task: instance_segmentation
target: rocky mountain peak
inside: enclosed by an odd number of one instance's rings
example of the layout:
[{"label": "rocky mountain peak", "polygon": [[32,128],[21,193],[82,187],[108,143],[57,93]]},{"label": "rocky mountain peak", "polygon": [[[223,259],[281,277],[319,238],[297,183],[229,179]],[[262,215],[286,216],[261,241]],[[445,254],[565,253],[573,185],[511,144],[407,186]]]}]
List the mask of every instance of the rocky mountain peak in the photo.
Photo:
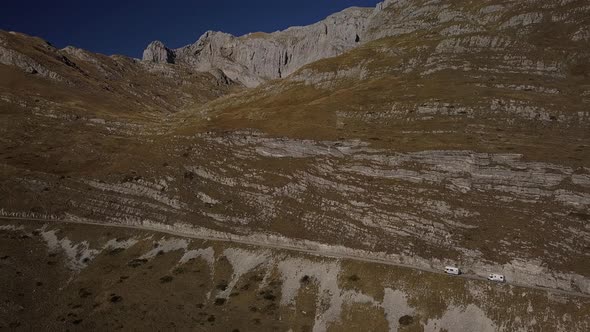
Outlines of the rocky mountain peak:
[{"label": "rocky mountain peak", "polygon": [[367,21],[374,10],[367,8],[352,7],[332,15],[317,23],[308,26],[292,27],[285,30],[271,33],[253,33],[238,37],[223,32],[207,31],[193,44],[174,50],[167,49],[162,42],[156,41],[151,43],[144,52],[143,60],[162,63],[183,63],[199,71],[208,71],[214,68],[222,70],[229,78],[250,87],[254,87],[265,81],[285,77],[305,65],[324,58],[336,56],[353,48],[363,42]]},{"label": "rocky mountain peak", "polygon": [[148,46],[143,53],[143,60],[148,61],[159,63],[174,63],[174,52],[166,47],[161,41],[152,41]]},{"label": "rocky mountain peak", "polygon": [[[208,71],[213,68],[220,69],[231,79],[252,88],[263,82],[286,77],[305,65],[322,59],[340,55],[360,45],[382,38],[407,34],[443,26],[448,26],[441,32],[445,36],[455,36],[486,31],[517,29],[514,33],[523,34],[532,27],[550,19],[554,23],[561,22],[572,25],[584,10],[579,1],[562,1],[556,4],[548,1],[538,1],[540,8],[516,3],[495,4],[491,1],[486,1],[476,7],[468,6],[464,2],[442,1],[424,1],[386,0],[371,8],[352,7],[331,15],[319,22],[306,26],[294,27],[271,33],[253,33],[238,37],[223,32],[207,31],[193,44],[172,51],[159,42],[151,43],[144,53],[144,60],[165,63],[182,63],[197,71]],[[584,25],[574,27],[572,41],[586,41],[590,39],[590,30]],[[551,14],[543,11],[554,7],[564,11],[560,14]]]}]

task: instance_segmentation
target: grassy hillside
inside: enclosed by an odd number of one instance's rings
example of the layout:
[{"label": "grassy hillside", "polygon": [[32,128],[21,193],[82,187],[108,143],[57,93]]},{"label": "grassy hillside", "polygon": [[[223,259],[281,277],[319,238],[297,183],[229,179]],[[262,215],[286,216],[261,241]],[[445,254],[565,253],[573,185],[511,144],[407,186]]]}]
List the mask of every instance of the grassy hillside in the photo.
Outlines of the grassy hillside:
[{"label": "grassy hillside", "polygon": [[52,225],[3,221],[0,226],[0,278],[5,286],[1,295],[0,327],[12,329],[103,330],[147,329],[178,330],[265,330],[390,331],[454,330],[471,331],[557,330],[580,331],[588,329],[588,299],[555,295],[539,291],[414,271],[409,269],[345,260],[328,259],[286,251],[256,248],[228,243],[185,239],[157,233],[92,226]]}]

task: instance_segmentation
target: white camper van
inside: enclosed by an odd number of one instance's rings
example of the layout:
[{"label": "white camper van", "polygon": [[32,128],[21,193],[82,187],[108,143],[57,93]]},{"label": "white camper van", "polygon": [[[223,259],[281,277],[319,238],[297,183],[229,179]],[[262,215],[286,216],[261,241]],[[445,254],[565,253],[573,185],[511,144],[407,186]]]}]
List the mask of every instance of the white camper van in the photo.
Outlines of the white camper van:
[{"label": "white camper van", "polygon": [[460,269],[456,267],[446,266],[445,269],[445,273],[455,275],[459,275],[460,273]]},{"label": "white camper van", "polygon": [[492,273],[488,276],[488,280],[498,282],[505,282],[505,278],[504,275]]}]

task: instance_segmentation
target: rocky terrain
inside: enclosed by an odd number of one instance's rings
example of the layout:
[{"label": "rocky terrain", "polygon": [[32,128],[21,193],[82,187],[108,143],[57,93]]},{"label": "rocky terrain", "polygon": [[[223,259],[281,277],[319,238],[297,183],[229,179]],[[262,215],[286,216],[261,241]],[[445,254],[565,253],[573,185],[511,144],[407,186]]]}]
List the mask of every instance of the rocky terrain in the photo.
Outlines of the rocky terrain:
[{"label": "rocky terrain", "polygon": [[338,55],[359,45],[361,36],[364,32],[368,19],[371,15],[373,9],[365,8],[350,8],[330,16],[324,20],[313,25],[302,27],[292,27],[286,30],[269,34],[260,32],[238,37],[222,32],[209,31],[204,34],[194,44],[173,50],[169,49],[161,41],[153,41],[146,49],[143,54],[143,60],[156,63],[180,63],[201,71],[216,68],[220,69],[229,77],[250,87],[254,87],[265,81],[285,77],[306,64],[322,59]]},{"label": "rocky terrain", "polygon": [[[318,60],[342,54],[362,44],[386,37],[396,37],[427,31],[431,38],[435,34],[446,39],[438,48],[438,52],[464,53],[466,48],[470,51],[479,48],[497,50],[512,46],[518,42],[504,35],[528,36],[544,32],[539,26],[550,22],[553,30],[547,32],[554,34],[560,29],[566,40],[581,43],[588,42],[590,38],[586,16],[588,8],[583,1],[570,0],[554,1],[485,1],[474,4],[470,1],[418,1],[388,0],[381,3],[375,8],[363,8],[353,7],[330,16],[324,20],[310,26],[294,27],[272,33],[253,33],[238,37],[222,32],[208,31],[193,44],[177,49],[169,49],[160,41],[152,42],[143,53],[143,60],[158,63],[183,63],[197,70],[221,69],[227,76],[250,87],[254,87],[265,81],[288,76],[303,66]],[[523,68],[535,66],[538,71],[558,71],[554,63],[530,62]],[[430,58],[427,66],[419,66],[425,72],[432,73],[440,70],[440,60]],[[504,59],[514,64],[520,58]]]},{"label": "rocky terrain", "polygon": [[[2,73],[2,101],[9,104],[37,103],[37,107],[50,108],[57,103],[61,109],[69,107],[70,114],[76,111],[76,106],[83,109],[79,116],[89,116],[91,111],[116,112],[117,116],[137,110],[144,110],[153,113],[166,114],[187,106],[212,100],[226,93],[239,85],[230,80],[218,70],[199,72],[141,61],[122,56],[107,56],[96,54],[70,46],[60,50],[43,40],[14,32],[0,31],[0,61]],[[51,110],[44,110],[45,115]]]},{"label": "rocky terrain", "polygon": [[[375,8],[351,8],[312,25],[271,33],[257,33],[236,37],[220,32],[206,32],[196,43],[173,51],[158,41],[147,46],[143,60],[95,54],[72,47],[59,50],[40,39],[13,32],[0,32],[0,214],[5,217],[44,220],[50,229],[58,221],[131,226],[156,231],[264,246],[247,248],[257,258],[247,259],[289,284],[298,283],[280,274],[282,249],[297,250],[292,262],[325,274],[348,275],[342,261],[303,258],[304,253],[362,260],[376,280],[385,280],[378,290],[361,289],[355,294],[345,292],[346,279],[336,285],[318,282],[311,294],[295,296],[292,289],[280,289],[287,299],[303,296],[309,316],[299,317],[282,301],[264,327],[306,326],[318,331],[356,326],[364,314],[375,315],[375,330],[396,330],[402,322],[387,311],[392,307],[408,308],[407,330],[546,330],[585,331],[589,323],[584,311],[590,288],[590,8],[586,1],[384,1]],[[215,315],[216,328],[251,330],[243,315],[224,315],[205,291],[207,314]],[[100,256],[111,236],[92,246],[94,237],[79,228],[76,243],[87,249],[74,265]],[[429,296],[442,296],[461,283],[457,302],[440,304],[440,297],[427,299],[414,279],[431,281]],[[392,287],[394,264],[414,267],[405,289]],[[471,280],[452,281],[437,273],[446,265],[459,265]],[[479,280],[492,272],[505,274],[509,285],[498,287]],[[133,233],[145,250],[111,268],[117,275],[124,264],[146,253],[150,241]],[[462,315],[474,314],[479,325],[451,326]],[[516,300],[546,305],[543,309],[531,309],[523,302],[511,312],[503,303],[521,303]],[[22,226],[33,235],[24,219],[5,229],[8,237]],[[216,243],[215,263],[225,249],[247,249]],[[224,277],[229,288],[234,273],[245,274],[228,268]],[[152,264],[163,276],[173,265]],[[93,262],[71,278],[82,278]],[[103,311],[95,308],[84,309],[84,316]],[[404,297],[413,301],[384,305]],[[188,243],[170,251],[188,251]],[[55,278],[69,278],[64,270]],[[92,324],[103,324],[99,314]],[[373,277],[356,274],[363,281]],[[184,283],[174,287],[196,287]]]}]

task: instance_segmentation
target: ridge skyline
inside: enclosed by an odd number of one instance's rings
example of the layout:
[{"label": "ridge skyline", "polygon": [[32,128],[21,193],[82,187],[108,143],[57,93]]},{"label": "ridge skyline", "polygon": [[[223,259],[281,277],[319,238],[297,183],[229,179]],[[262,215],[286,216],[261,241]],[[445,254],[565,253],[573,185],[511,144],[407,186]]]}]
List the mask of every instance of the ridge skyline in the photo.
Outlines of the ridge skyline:
[{"label": "ridge skyline", "polygon": [[[179,2],[174,6],[164,7],[155,3],[140,4],[134,2],[109,6],[109,2],[98,5],[72,3],[63,0],[59,4],[39,2],[34,5],[18,3],[7,5],[0,14],[0,29],[7,31],[14,31],[43,38],[59,49],[70,46],[105,55],[123,55],[133,58],[140,58],[145,47],[154,40],[159,40],[171,48],[178,48],[194,42],[206,31],[221,31],[237,36],[258,32],[272,32],[286,29],[293,26],[303,26],[317,22],[330,15],[350,7],[374,7],[380,0],[348,0],[335,3],[319,4],[308,1],[293,3],[275,3],[265,0],[257,0],[238,10],[229,8],[238,6],[240,2],[232,0],[223,0],[213,3],[199,3]],[[315,10],[308,10],[310,6]]]}]

